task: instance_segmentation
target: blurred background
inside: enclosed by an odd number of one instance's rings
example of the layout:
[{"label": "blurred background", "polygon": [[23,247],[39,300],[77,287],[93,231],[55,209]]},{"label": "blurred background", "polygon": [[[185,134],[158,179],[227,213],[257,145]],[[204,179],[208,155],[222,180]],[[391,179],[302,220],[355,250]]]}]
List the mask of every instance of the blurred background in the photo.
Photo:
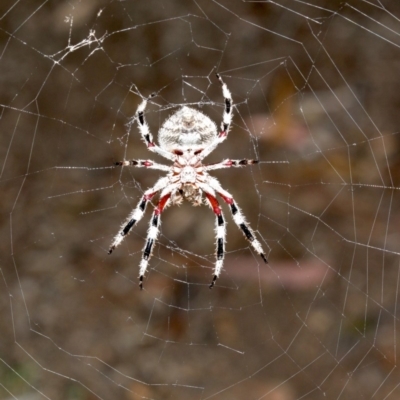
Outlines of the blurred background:
[{"label": "blurred background", "polygon": [[[0,399],[257,399],[280,400],[311,399],[395,399],[400,397],[399,350],[399,208],[400,4],[392,1],[280,0],[273,1],[201,0],[181,1],[50,0],[10,1],[0,3],[0,185],[1,189],[0,314]],[[112,238],[145,191],[163,172],[114,166],[115,161],[137,158],[168,162],[147,151],[132,117],[142,98],[156,92],[145,113],[154,137],[165,119],[185,103],[203,111],[219,125],[225,103],[215,73],[219,72],[233,94],[234,116],[230,137],[205,160],[210,163],[227,158],[257,158],[259,165],[221,170],[212,173],[235,198],[267,253],[269,264],[265,265],[233,222],[228,207],[222,206],[228,225],[224,270],[214,289],[208,290],[215,261],[214,215],[207,206],[195,207],[186,202],[163,212],[161,232],[141,292],[138,286],[138,269],[152,208],[113,254],[107,254]]]}]

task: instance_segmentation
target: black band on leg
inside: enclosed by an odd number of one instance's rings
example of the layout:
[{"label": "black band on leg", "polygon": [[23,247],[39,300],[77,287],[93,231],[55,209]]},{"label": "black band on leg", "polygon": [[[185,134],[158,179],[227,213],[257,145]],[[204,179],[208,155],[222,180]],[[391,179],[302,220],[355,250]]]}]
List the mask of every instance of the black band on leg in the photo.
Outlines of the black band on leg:
[{"label": "black band on leg", "polygon": [[144,123],[144,116],[143,111],[140,111],[138,114],[138,118],[141,125],[144,125],[145,121]]},{"label": "black band on leg", "polygon": [[231,100],[229,99],[225,99],[225,109],[227,114],[230,114],[231,108]]},{"label": "black band on leg", "polygon": [[216,280],[217,280],[217,276],[215,274],[213,278],[213,279],[210,285],[209,286],[210,289],[212,289],[214,285]]},{"label": "black band on leg", "polygon": [[157,228],[158,224],[159,215],[154,215],[152,220],[152,224],[155,228],[156,226]]},{"label": "black band on leg", "polygon": [[146,207],[147,201],[146,199],[143,199],[139,206],[140,210],[143,211],[144,211],[145,207]]},{"label": "black band on leg", "polygon": [[223,259],[224,251],[224,245],[223,240],[222,238],[218,238],[217,247],[217,259],[219,260]]},{"label": "black band on leg", "polygon": [[234,216],[236,214],[238,210],[234,202],[231,204],[230,205],[231,211]]},{"label": "black band on leg", "polygon": [[153,239],[148,239],[143,255],[143,258],[146,260],[148,260],[151,253],[151,250],[154,242]]},{"label": "black band on leg", "polygon": [[254,239],[254,237],[248,228],[244,223],[243,223],[239,225],[246,237],[249,241],[253,241]]},{"label": "black band on leg", "polygon": [[133,219],[129,221],[127,225],[126,225],[121,233],[123,236],[127,235],[127,234],[132,227],[133,227],[136,222],[136,221],[137,220]]}]

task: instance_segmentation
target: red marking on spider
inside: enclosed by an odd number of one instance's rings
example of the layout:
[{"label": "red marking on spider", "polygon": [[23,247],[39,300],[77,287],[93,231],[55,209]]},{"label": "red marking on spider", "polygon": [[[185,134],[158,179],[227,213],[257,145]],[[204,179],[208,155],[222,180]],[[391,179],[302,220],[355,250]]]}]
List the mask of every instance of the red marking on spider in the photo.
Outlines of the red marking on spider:
[{"label": "red marking on spider", "polygon": [[217,215],[221,215],[221,209],[219,205],[218,200],[213,196],[207,193],[205,193],[205,194],[211,205],[215,214]]},{"label": "red marking on spider", "polygon": [[164,208],[167,202],[171,195],[170,193],[162,197],[161,198],[155,210],[155,215],[160,215]]},{"label": "red marking on spider", "polygon": [[145,195],[144,194],[144,199],[148,201],[152,199],[156,193],[156,192],[152,193],[149,194]]},{"label": "red marking on spider", "polygon": [[231,205],[233,202],[233,198],[227,197],[221,194],[220,195],[227,204]]}]

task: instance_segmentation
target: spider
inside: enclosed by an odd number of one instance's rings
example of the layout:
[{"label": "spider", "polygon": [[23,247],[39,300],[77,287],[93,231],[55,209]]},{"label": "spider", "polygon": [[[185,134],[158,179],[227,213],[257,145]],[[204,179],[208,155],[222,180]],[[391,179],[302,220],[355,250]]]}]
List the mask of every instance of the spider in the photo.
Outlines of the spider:
[{"label": "spider", "polygon": [[110,255],[128,234],[133,226],[143,217],[147,204],[160,191],[160,196],[151,219],[146,242],[139,268],[139,287],[143,290],[143,280],[152,252],[153,247],[159,232],[161,212],[170,204],[179,204],[185,199],[196,205],[202,204],[204,192],[205,201],[212,209],[216,217],[216,262],[210,289],[214,286],[223,266],[226,230],[224,217],[219,203],[216,197],[217,193],[229,206],[234,220],[254,249],[267,264],[267,259],[260,243],[255,237],[254,233],[247,223],[239,207],[230,193],[223,189],[217,179],[209,175],[208,171],[225,168],[246,166],[258,163],[258,160],[244,159],[238,160],[226,159],[216,164],[202,164],[202,160],[227,138],[232,119],[232,102],[231,93],[219,74],[216,75],[222,87],[225,104],[221,126],[221,132],[218,133],[216,125],[209,117],[197,110],[186,106],[182,107],[164,122],[158,134],[159,146],[155,144],[144,115],[148,99],[144,99],[138,107],[135,118],[142,138],[149,150],[173,162],[171,166],[160,164],[150,160],[124,160],[114,164],[118,166],[129,166],[149,168],[168,172],[167,176],[160,178],[154,186],[145,191],[137,206],[130,214],[113,240],[109,250]]}]

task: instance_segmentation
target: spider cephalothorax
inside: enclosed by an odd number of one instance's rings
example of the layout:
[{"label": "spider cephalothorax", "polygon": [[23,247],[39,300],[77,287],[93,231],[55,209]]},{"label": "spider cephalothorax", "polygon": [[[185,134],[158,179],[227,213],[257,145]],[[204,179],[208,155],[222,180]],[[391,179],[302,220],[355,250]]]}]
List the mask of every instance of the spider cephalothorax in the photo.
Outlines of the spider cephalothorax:
[{"label": "spider cephalothorax", "polygon": [[210,118],[198,110],[185,106],[181,108],[164,122],[159,132],[159,147],[155,144],[144,116],[147,100],[143,100],[137,110],[136,117],[141,135],[149,150],[158,154],[173,162],[171,167],[148,160],[134,160],[117,162],[116,165],[142,167],[160,170],[168,172],[167,176],[160,178],[152,188],[146,190],[138,205],[130,214],[115,237],[110,247],[109,254],[118,246],[136,223],[142,218],[148,202],[160,191],[160,198],[156,206],[151,220],[146,243],[140,265],[139,278],[139,286],[143,288],[143,278],[146,271],[153,247],[159,233],[160,215],[167,205],[181,203],[184,198],[194,205],[201,205],[204,194],[207,203],[212,209],[216,216],[217,256],[213,279],[209,287],[212,288],[221,271],[223,263],[226,231],[224,218],[217,198],[217,194],[229,205],[234,221],[242,231],[256,252],[267,262],[265,254],[260,243],[255,237],[254,233],[248,225],[240,209],[235,202],[231,194],[223,189],[217,179],[209,175],[208,171],[217,169],[243,166],[257,163],[257,160],[236,160],[226,159],[219,163],[213,164],[202,164],[202,160],[214,150],[218,144],[224,141],[228,134],[232,118],[232,103],[231,94],[221,77],[217,75],[222,87],[225,103],[221,132],[217,132],[217,126]]}]

